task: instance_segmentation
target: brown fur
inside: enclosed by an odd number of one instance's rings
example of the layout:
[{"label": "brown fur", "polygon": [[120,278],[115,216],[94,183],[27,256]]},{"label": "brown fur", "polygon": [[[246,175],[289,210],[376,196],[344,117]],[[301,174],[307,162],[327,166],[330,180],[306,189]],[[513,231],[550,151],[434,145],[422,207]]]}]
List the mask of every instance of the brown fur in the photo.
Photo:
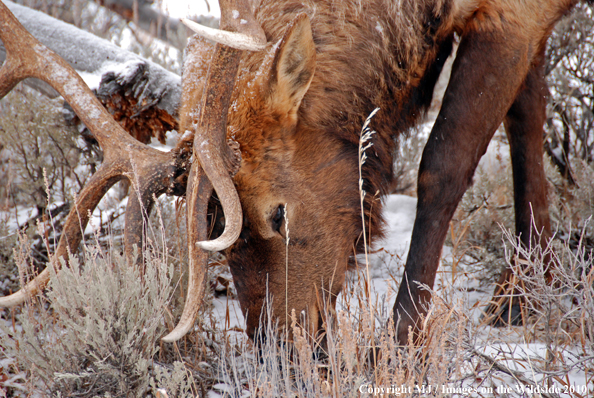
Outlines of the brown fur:
[{"label": "brown fur", "polygon": [[[244,227],[240,239],[226,252],[250,334],[254,334],[267,290],[273,299],[273,311],[282,326],[292,309],[305,313],[312,332],[319,328],[320,296],[333,302],[342,287],[347,267],[354,250],[363,250],[358,181],[358,147],[362,122],[376,106],[381,109],[371,121],[375,134],[363,168],[366,226],[377,237],[382,231],[381,202],[376,199],[387,193],[392,178],[394,155],[398,138],[418,121],[431,100],[434,84],[451,49],[455,32],[461,36],[461,50],[440,118],[433,132],[421,166],[419,185],[419,206],[406,274],[408,279],[432,285],[451,214],[465,190],[495,128],[500,124],[530,70],[540,65],[545,42],[555,22],[574,1],[461,0],[393,1],[384,0],[320,1],[264,0],[253,6],[270,44],[265,52],[244,54],[229,113],[228,136],[240,144],[243,164],[234,179],[244,210]],[[415,326],[418,316],[414,306],[429,299],[403,282],[395,308],[400,340],[406,341],[407,326]],[[208,63],[190,64],[194,78],[184,77],[184,108],[199,101]],[[491,59],[515,65],[503,71],[488,69]],[[279,206],[286,206],[288,226],[276,217]],[[452,137],[444,147],[433,145],[443,134]],[[206,55],[210,45],[200,39],[191,43],[202,48]],[[468,59],[484,65],[484,71],[463,63]],[[543,196],[544,184],[539,180],[534,184],[539,196]],[[186,130],[189,122],[182,108],[182,130]],[[411,316],[402,319],[402,309]]]}]

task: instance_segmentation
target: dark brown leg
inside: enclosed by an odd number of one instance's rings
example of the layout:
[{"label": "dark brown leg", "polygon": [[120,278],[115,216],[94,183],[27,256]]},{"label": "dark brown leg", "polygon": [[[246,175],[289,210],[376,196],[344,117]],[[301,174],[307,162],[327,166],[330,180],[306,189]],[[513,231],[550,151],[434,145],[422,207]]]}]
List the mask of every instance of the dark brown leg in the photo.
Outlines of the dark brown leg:
[{"label": "dark brown leg", "polygon": [[444,97],[444,103],[423,153],[418,180],[418,204],[411,244],[404,275],[394,307],[394,320],[397,325],[397,338],[402,345],[407,343],[409,327],[418,333],[418,324],[430,301],[432,295],[418,286],[419,282],[432,288],[449,224],[458,203],[471,182],[476,167],[496,129],[500,125],[518,93],[529,67],[529,47],[520,43],[502,33],[476,32],[470,31],[463,36],[453,68],[449,85]]},{"label": "dark brown leg", "polygon": [[[538,65],[533,67],[528,74],[521,90],[507,114],[504,122],[510,147],[514,181],[514,193],[516,233],[525,247],[543,244],[546,239],[550,237],[550,225],[546,190],[547,186],[543,163],[543,126],[546,120],[546,105],[549,92],[544,77],[544,54],[542,54]],[[513,273],[508,269],[502,274],[494,293],[493,304],[486,309],[487,319],[491,324],[498,326],[509,323],[518,324],[522,323],[521,301],[518,297],[510,301],[507,297],[514,292]]]}]

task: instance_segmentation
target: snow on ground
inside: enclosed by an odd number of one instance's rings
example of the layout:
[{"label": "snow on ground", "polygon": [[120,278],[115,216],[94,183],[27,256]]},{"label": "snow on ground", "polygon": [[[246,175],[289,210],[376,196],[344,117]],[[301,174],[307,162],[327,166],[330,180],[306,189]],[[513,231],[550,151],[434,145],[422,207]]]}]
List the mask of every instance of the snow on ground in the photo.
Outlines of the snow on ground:
[{"label": "snow on ground", "polygon": [[19,226],[23,225],[25,223],[31,218],[37,215],[37,210],[32,207],[27,208],[25,207],[19,206],[4,212],[0,212],[0,220],[5,226],[7,230],[8,234],[7,236],[0,236],[0,239],[5,239],[9,236],[11,236],[15,233]]},{"label": "snow on ground", "polygon": [[[395,292],[403,271],[413,226],[417,199],[404,195],[391,195],[384,199],[384,214],[387,224],[386,237],[373,243],[376,251],[369,254],[369,270],[372,280],[372,302],[383,309],[383,314],[388,315],[395,298]],[[499,361],[509,368],[523,373],[527,379],[534,380],[532,373],[534,366],[540,367],[546,354],[546,346],[541,343],[524,344],[519,335],[508,329],[495,329],[482,325],[477,327],[483,331],[476,341],[478,351]],[[491,290],[480,290],[478,281],[473,275],[462,270],[453,276],[451,264],[451,249],[446,245],[435,287],[436,294],[450,294],[453,288],[471,319],[478,325],[480,318],[480,312],[491,294]],[[245,327],[245,322],[238,300],[223,295],[213,299],[212,305],[217,327],[221,332],[221,336],[237,343],[247,342],[247,338],[242,331]],[[568,374],[569,384],[582,389],[586,384],[586,374],[573,372]],[[87,233],[94,231],[106,216],[105,209],[101,215],[95,212],[89,224]],[[518,389],[519,383],[511,379],[502,378],[501,386],[512,388],[512,396],[522,396]],[[356,309],[359,304],[353,297],[338,299],[339,309],[348,306],[351,310]],[[30,209],[21,209],[17,212],[19,225],[32,215]],[[571,397],[576,395],[565,392],[565,387],[558,385],[559,397]],[[357,279],[362,276],[356,272],[349,273],[350,283],[357,283]],[[218,273],[231,280],[228,270],[222,269]],[[125,207],[125,200],[119,203],[118,211],[123,211]],[[565,356],[574,355],[571,350],[565,350]],[[359,272],[367,272],[366,267],[362,266]],[[359,261],[364,263],[364,256],[360,256]],[[115,193],[108,199],[115,200]],[[106,204],[106,210],[112,206]],[[523,396],[534,396],[527,393]]]},{"label": "snow on ground", "polygon": [[[545,343],[526,343],[522,342],[508,343],[497,342],[485,344],[480,350],[483,354],[488,355],[512,370],[522,373],[530,380],[535,380],[537,384],[542,384],[542,375],[537,376],[534,372],[534,368],[544,369],[547,355],[547,348]],[[562,397],[579,397],[575,393],[581,394],[583,397],[588,396],[586,374],[581,372],[571,371],[566,375],[569,382],[567,387],[557,383],[552,386],[550,392],[559,394]],[[575,353],[571,349],[558,353],[558,360],[562,363],[567,363],[576,362]],[[515,392],[522,391],[522,384],[510,378],[506,380],[509,387]],[[537,393],[529,394],[530,388],[526,392],[526,396],[539,396]],[[592,385],[588,386],[592,389]],[[573,385],[573,389],[569,388]]]},{"label": "snow on ground", "polygon": [[[401,278],[411,236],[417,200],[411,197],[402,195],[390,195],[384,201],[384,215],[387,222],[387,232],[385,238],[374,243],[376,251],[369,254],[369,271],[372,278],[372,301],[389,310],[393,304],[397,285]],[[499,361],[509,368],[523,373],[527,379],[534,380],[532,373],[533,366],[539,366],[546,355],[546,346],[541,343],[524,344],[516,333],[511,338],[505,339],[499,329],[493,329],[486,326],[479,326],[484,329],[484,334],[477,339],[477,350]],[[457,277],[453,277],[451,267],[451,249],[444,246],[444,257],[436,283],[435,289],[438,295],[442,291],[451,291],[452,282],[466,309],[470,309],[470,318],[478,323],[481,309],[491,292],[478,290],[478,281],[473,279],[473,275],[461,272]],[[213,299],[212,304],[217,326],[225,338],[237,343],[246,342],[247,338],[243,332],[245,322],[238,300],[223,295]],[[569,384],[582,389],[586,384],[586,374],[573,372],[568,375]],[[501,386],[512,388],[513,396],[522,396],[518,391],[520,383],[503,377]],[[30,216],[28,209],[19,209],[19,224]],[[90,223],[90,233],[100,221],[100,216],[95,214]],[[560,397],[570,397],[576,395],[564,393],[565,387],[558,385]],[[358,301],[350,297],[348,305],[352,309],[358,307]],[[357,272],[350,272],[351,283],[357,283]],[[346,308],[344,298],[339,300],[339,307]],[[230,279],[230,274],[222,268],[220,272]],[[125,206],[125,201],[119,205],[120,212]],[[360,272],[366,272],[366,267],[362,266]],[[571,351],[565,351],[565,355],[572,355]],[[507,330],[508,336],[513,334]],[[365,261],[360,256],[359,261]],[[524,396],[534,396],[530,394]]]},{"label": "snow on ground", "polygon": [[174,130],[166,132],[166,140],[165,144],[160,143],[157,137],[151,137],[151,141],[148,145],[154,148],[164,152],[168,152],[172,150],[176,145],[179,141],[183,135]]}]

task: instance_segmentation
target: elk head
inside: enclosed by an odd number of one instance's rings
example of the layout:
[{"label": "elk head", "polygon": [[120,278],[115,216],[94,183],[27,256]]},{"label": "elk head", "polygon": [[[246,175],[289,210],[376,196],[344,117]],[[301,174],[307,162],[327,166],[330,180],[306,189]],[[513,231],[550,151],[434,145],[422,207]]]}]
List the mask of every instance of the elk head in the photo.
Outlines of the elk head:
[{"label": "elk head", "polygon": [[229,115],[229,131],[241,145],[243,162],[234,180],[241,201],[244,214],[243,228],[239,239],[226,252],[247,324],[248,335],[255,335],[267,296],[271,301],[272,312],[281,326],[289,320],[293,309],[312,334],[321,326],[320,314],[328,300],[333,303],[342,286],[348,260],[352,250],[353,236],[358,229],[349,224],[345,217],[354,216],[351,222],[357,223],[356,214],[348,214],[358,197],[352,197],[352,192],[357,192],[356,181],[344,177],[356,175],[357,171],[352,169],[353,159],[335,159],[332,155],[341,152],[340,143],[329,141],[318,132],[300,123],[299,110],[315,73],[316,53],[308,17],[302,13],[290,24],[281,40],[268,50],[256,74],[239,77],[238,87],[249,86],[247,93],[238,96]]},{"label": "elk head", "polygon": [[[316,69],[316,49],[308,16],[299,13],[286,28],[280,39],[270,44],[261,53],[245,53],[232,97],[227,124],[227,137],[239,143],[241,154],[240,166],[233,179],[243,212],[243,224],[239,238],[225,252],[234,279],[242,309],[247,319],[247,334],[254,338],[268,297],[273,315],[281,327],[289,323],[293,309],[312,335],[322,326],[322,313],[326,304],[332,307],[343,284],[347,265],[353,252],[353,246],[361,231],[361,224],[358,189],[357,149],[345,150],[345,143],[317,126],[305,122],[299,115],[308,104],[304,103]],[[207,43],[199,41],[192,44],[206,52]]]}]

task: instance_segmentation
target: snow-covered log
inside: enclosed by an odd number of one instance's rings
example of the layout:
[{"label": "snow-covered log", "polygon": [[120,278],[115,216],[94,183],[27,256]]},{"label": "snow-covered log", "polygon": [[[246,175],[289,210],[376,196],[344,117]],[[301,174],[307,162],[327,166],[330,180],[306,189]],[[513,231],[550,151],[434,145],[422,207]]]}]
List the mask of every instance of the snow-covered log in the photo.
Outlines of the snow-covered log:
[{"label": "snow-covered log", "polygon": [[[146,143],[154,136],[163,142],[167,131],[177,127],[177,114],[181,96],[181,77],[160,66],[94,35],[42,13],[9,1],[3,0],[10,10],[31,34],[62,57],[77,71],[118,122],[136,138]],[[42,92],[52,95],[53,89],[46,89],[38,83],[34,83]],[[5,58],[3,47],[0,51],[0,61]]]}]

